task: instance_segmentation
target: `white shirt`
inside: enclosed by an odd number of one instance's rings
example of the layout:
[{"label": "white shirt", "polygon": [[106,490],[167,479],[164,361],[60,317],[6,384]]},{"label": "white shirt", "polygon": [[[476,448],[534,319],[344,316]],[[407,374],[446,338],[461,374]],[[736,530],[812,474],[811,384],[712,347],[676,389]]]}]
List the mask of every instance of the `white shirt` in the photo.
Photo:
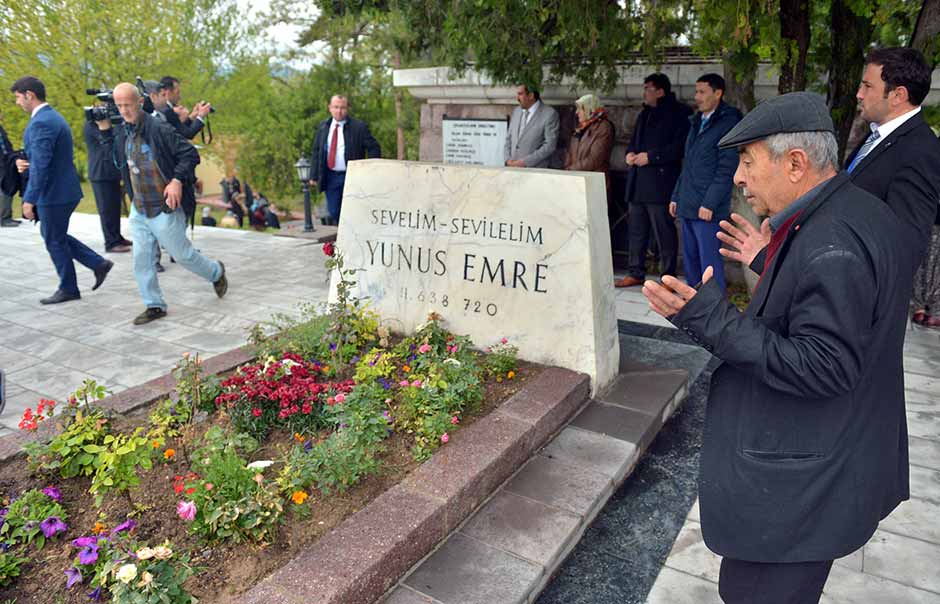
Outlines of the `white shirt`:
[{"label": "white shirt", "polygon": [[891,120],[882,124],[870,123],[869,126],[872,132],[877,130],[879,134],[879,138],[874,143],[867,153],[869,153],[894,131],[911,118],[921,111],[921,107],[917,106],[916,108]]},{"label": "white shirt", "polygon": [[48,103],[44,102],[39,105],[35,107],[32,111],[31,115],[31,119],[44,107],[48,106]]},{"label": "white shirt", "polygon": [[[334,130],[337,132],[338,137],[335,161],[333,171],[342,172],[346,172],[345,149],[344,131],[347,120],[338,122],[334,119],[331,122],[327,142],[327,154],[331,147]],[[335,127],[338,123],[340,127],[337,131]]]}]

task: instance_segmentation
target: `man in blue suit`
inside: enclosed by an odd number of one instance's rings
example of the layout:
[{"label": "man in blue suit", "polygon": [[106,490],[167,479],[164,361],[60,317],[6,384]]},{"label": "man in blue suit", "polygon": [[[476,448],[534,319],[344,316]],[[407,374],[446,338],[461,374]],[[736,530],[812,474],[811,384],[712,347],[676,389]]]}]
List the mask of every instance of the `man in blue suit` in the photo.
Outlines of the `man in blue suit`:
[{"label": "man in blue suit", "polygon": [[83,195],[73,160],[73,143],[70,129],[61,115],[45,102],[45,86],[38,78],[27,76],[16,81],[10,89],[14,94],[16,104],[31,116],[24,134],[24,145],[28,160],[16,160],[19,172],[30,171],[27,187],[23,194],[23,217],[29,219],[39,219],[41,233],[60,280],[58,290],[49,297],[40,300],[40,304],[54,304],[80,299],[73,259],[92,270],[95,276],[94,290],[100,286],[113,266],[112,262],[103,258],[68,233],[69,219]]}]

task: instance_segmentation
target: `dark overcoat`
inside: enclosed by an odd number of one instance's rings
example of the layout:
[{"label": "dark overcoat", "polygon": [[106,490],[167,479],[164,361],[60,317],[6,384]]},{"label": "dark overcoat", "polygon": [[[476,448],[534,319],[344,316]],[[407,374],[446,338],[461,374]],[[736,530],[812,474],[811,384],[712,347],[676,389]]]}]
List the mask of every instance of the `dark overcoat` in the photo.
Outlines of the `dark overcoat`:
[{"label": "dark overcoat", "polygon": [[[373,136],[365,122],[347,116],[347,122],[343,129],[345,148],[344,158],[347,164],[351,161],[369,158],[381,158],[381,149],[379,144]],[[323,170],[326,166],[327,154],[325,150],[332,118],[327,118],[319,124],[313,143],[311,158],[311,179],[317,181],[319,186]]]},{"label": "dark overcoat", "polygon": [[844,172],[831,179],[791,225],[787,237],[760,280],[751,303],[742,314],[727,301],[714,280],[709,281],[671,321],[722,361],[711,380],[701,461],[700,497],[703,537],[709,548],[722,556],[759,562],[794,562],[832,559],[847,555],[867,542],[881,520],[909,495],[908,454],[902,362],[902,350],[912,278],[904,228],[886,204],[849,182]]},{"label": "dark overcoat", "polygon": [[644,166],[633,166],[628,169],[625,199],[626,203],[653,204],[665,205],[669,203],[681,170],[686,141],[690,126],[691,108],[675,99],[675,94],[671,92],[657,102],[656,108],[645,105],[638,116],[626,152],[639,153],[644,152],[648,153],[649,163]]}]

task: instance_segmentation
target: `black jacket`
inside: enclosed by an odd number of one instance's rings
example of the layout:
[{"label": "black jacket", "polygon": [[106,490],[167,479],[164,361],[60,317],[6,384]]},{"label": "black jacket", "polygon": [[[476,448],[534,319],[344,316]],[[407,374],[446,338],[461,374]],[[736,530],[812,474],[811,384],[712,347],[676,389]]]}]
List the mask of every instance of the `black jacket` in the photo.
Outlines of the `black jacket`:
[{"label": "black jacket", "polygon": [[15,157],[14,148],[4,129],[0,125],[0,192],[11,197],[21,190],[25,190],[25,186],[15,165]]},{"label": "black jacket", "polygon": [[106,132],[99,129],[96,124],[86,121],[83,128],[83,136],[86,143],[88,155],[88,181],[121,181],[121,173],[115,163],[112,151],[112,143],[106,139]]},{"label": "black jacket", "polygon": [[[937,217],[940,194],[940,142],[919,113],[906,121],[882,141],[856,166],[851,175],[853,183],[884,201],[894,212],[909,231],[909,242],[914,253],[913,259],[918,266],[925,256],[933,225]],[[861,143],[847,159],[846,167],[851,163],[860,148]]]},{"label": "black jacket", "polygon": [[627,203],[660,204],[669,203],[681,170],[686,141],[690,126],[691,108],[676,100],[674,93],[670,92],[657,103],[656,107],[644,106],[638,117],[626,153],[648,152],[649,164],[641,167],[630,167],[627,174],[626,199]]},{"label": "black jacket", "polygon": [[840,173],[825,185],[815,200],[798,216],[743,314],[728,302],[714,280],[709,281],[671,321],[723,362],[712,376],[701,459],[700,495],[703,536],[708,547],[720,555],[749,561],[786,562],[828,560],[847,555],[867,542],[881,520],[909,495],[908,453],[902,360],[905,323],[913,277],[904,227],[882,202],[851,183],[846,173]]},{"label": "black jacket", "polygon": [[[381,158],[381,152],[380,145],[372,135],[366,123],[347,116],[347,122],[344,128],[345,151],[344,156],[347,163],[351,161],[367,158]],[[328,118],[319,124],[313,143],[311,159],[311,179],[319,182],[322,174],[326,166],[327,154],[324,149],[329,135],[329,128],[333,118]]]},{"label": "black jacket", "polygon": [[[141,112],[140,117],[144,140],[156,151],[155,158],[162,174],[167,181],[176,178],[183,183],[183,202],[184,208],[189,216],[193,215],[195,199],[193,189],[195,166],[201,162],[198,152],[192,144],[177,133],[173,127],[152,115]],[[130,199],[134,200],[134,195],[127,163],[125,149],[126,139],[132,125],[124,123],[102,133],[103,138],[116,164],[120,166],[126,190]]]},{"label": "black jacket", "polygon": [[164,116],[167,123],[174,127],[179,134],[188,140],[193,139],[198,132],[202,130],[204,124],[202,120],[189,118],[183,123],[171,106],[167,103],[160,111]]}]

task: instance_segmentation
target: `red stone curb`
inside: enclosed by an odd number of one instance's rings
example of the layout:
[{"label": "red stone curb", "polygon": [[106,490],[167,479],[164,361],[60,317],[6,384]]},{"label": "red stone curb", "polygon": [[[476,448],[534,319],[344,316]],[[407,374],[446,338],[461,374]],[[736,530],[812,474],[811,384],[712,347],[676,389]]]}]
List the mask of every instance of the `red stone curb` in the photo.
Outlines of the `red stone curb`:
[{"label": "red stone curb", "polygon": [[[98,404],[104,408],[122,414],[128,414],[146,407],[157,401],[169,397],[175,389],[176,379],[169,373],[105,398]],[[205,359],[203,363],[204,373],[210,375],[231,371],[240,365],[249,362],[254,358],[246,345],[239,348]],[[23,446],[34,438],[30,435],[20,431],[0,437],[0,466],[24,454]]]},{"label": "red stone curb", "polygon": [[449,443],[397,485],[374,500],[291,561],[242,595],[239,601],[245,604],[365,604],[376,601],[414,565],[444,539],[529,458],[554,435],[589,398],[589,377],[566,369],[548,368],[497,409],[467,428],[456,432]]}]

